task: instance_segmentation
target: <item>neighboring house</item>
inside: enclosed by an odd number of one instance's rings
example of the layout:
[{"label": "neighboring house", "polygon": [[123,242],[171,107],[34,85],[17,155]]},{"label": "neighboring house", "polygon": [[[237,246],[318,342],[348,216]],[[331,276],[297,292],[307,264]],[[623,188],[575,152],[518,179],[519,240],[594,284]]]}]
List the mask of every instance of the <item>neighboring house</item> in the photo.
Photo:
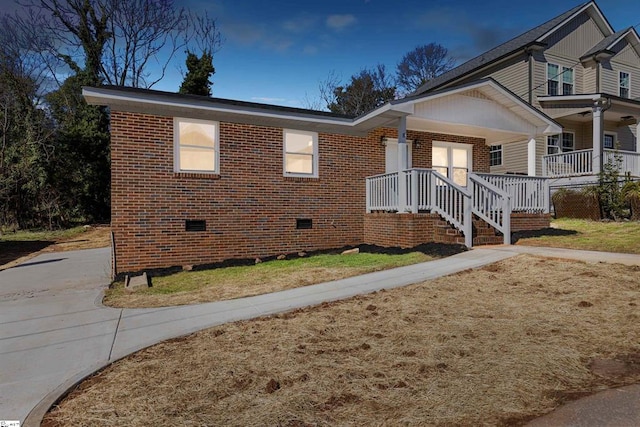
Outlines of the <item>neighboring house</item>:
[{"label": "neighboring house", "polygon": [[640,117],[640,42],[634,28],[615,33],[593,1],[577,7],[432,80],[409,97],[388,103],[356,119],[329,113],[228,100],[120,87],[84,88],[83,93],[89,104],[109,106],[111,119],[112,211],[114,274],[189,265],[212,264],[235,258],[247,259],[362,244],[409,247],[428,242],[475,244],[509,242],[512,231],[538,229],[549,225],[549,178],[592,175],[602,168],[605,147],[617,147],[624,157],[623,169],[640,176],[636,118]]},{"label": "neighboring house", "polygon": [[640,146],[637,128],[640,115],[640,40],[635,29],[631,27],[615,32],[594,1],[578,6],[540,25],[432,80],[417,90],[415,94],[420,95],[451,88],[484,78],[492,78],[533,106],[539,109],[563,126],[561,133],[536,137],[511,144],[494,145],[491,149],[491,172],[526,174],[532,176],[571,177],[553,181],[558,184],[586,181],[577,177],[592,177],[600,171],[604,162],[610,161],[616,149],[622,159],[621,172],[640,177]]}]

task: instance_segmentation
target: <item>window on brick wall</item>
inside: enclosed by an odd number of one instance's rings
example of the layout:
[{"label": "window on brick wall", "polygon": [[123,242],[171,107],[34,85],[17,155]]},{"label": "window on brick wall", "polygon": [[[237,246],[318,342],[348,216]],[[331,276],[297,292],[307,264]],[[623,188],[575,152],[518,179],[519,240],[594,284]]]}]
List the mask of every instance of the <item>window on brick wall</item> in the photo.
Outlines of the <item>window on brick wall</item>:
[{"label": "window on brick wall", "polygon": [[179,172],[219,173],[219,123],[216,122],[182,118],[174,118],[175,167],[175,170]]},{"label": "window on brick wall", "polygon": [[284,129],[283,157],[284,169],[284,176],[307,177],[318,177],[318,134],[314,132],[309,132]]},{"label": "window on brick wall", "polygon": [[502,165],[502,145],[494,145],[490,146],[490,166],[498,166]]}]

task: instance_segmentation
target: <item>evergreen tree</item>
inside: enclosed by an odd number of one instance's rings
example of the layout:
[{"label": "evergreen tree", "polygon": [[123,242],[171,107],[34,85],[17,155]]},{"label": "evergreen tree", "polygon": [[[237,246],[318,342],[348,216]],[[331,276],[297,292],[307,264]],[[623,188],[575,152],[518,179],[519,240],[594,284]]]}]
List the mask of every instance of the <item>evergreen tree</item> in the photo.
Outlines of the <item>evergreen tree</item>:
[{"label": "evergreen tree", "polygon": [[201,58],[188,50],[186,61],[187,72],[179,89],[179,93],[196,95],[211,96],[211,89],[212,83],[210,80],[211,76],[215,73],[215,69],[213,65],[213,58],[210,52],[204,51]]}]

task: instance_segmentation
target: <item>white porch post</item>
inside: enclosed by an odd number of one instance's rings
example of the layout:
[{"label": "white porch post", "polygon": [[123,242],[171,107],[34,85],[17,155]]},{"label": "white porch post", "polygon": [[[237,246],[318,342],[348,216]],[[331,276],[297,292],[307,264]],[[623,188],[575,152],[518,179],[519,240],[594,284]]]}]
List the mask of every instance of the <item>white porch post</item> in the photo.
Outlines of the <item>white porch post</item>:
[{"label": "white porch post", "polygon": [[639,122],[636,126],[636,152],[639,153],[640,153],[640,124]]},{"label": "white porch post", "polygon": [[536,141],[535,137],[530,137],[528,144],[528,176],[536,176]]},{"label": "white porch post", "polygon": [[407,122],[406,117],[402,117],[399,119],[398,130],[398,190],[399,194],[398,195],[399,213],[404,213],[407,209],[407,181],[404,172],[408,167],[408,162],[407,164],[408,157],[406,135]]},{"label": "white porch post", "polygon": [[602,169],[603,147],[604,121],[603,106],[601,101],[596,101],[593,107],[593,141],[592,164],[592,172],[596,174],[600,173]]}]

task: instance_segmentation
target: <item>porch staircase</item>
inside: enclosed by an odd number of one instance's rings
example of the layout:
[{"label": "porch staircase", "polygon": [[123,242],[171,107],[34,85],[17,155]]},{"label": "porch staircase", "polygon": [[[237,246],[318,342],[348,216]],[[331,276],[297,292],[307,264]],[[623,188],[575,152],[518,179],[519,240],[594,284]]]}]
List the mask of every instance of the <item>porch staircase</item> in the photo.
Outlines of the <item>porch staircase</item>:
[{"label": "porch staircase", "polygon": [[[472,235],[473,246],[490,245],[499,245],[504,243],[504,236],[493,227],[483,220],[474,215],[472,220],[473,228]],[[465,244],[465,240],[464,233],[442,218],[441,220],[435,223],[435,240],[440,243],[455,244]]]},{"label": "porch staircase", "polygon": [[388,173],[367,178],[366,184],[367,204],[367,212],[408,212],[412,213],[429,212],[438,214],[442,220],[436,222],[435,239],[445,243],[461,243],[469,247],[473,245],[511,243],[511,212],[548,212],[548,184],[545,178],[468,173],[468,187],[461,187],[435,170],[414,168],[397,173]]}]

